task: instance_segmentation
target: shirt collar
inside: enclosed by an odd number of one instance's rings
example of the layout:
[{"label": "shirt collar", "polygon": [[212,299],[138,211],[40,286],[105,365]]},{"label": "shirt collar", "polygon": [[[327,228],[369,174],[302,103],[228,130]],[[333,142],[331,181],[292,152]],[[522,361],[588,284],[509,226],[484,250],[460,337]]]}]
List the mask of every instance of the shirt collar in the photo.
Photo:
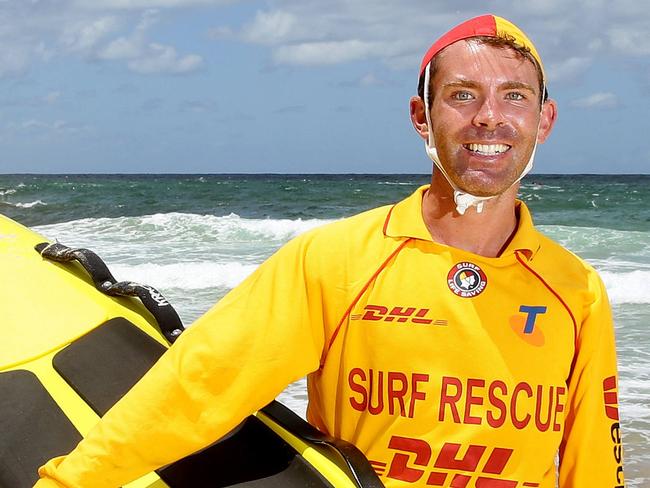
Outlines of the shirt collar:
[{"label": "shirt collar", "polygon": [[[394,205],[387,215],[383,230],[386,236],[398,238],[413,238],[432,242],[432,238],[424,222],[422,215],[422,204],[424,193],[428,190],[429,184],[420,187],[410,196]],[[538,250],[540,246],[539,234],[534,227],[531,215],[526,205],[517,199],[516,206],[518,217],[518,228],[514,235],[501,255],[511,254],[517,251],[522,251],[529,260]]]}]

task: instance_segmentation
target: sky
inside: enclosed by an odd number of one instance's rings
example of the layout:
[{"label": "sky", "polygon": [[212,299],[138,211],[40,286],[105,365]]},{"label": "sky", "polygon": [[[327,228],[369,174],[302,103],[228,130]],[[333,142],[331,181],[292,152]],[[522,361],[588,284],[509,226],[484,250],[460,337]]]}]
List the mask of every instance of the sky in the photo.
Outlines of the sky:
[{"label": "sky", "polygon": [[428,173],[432,165],[409,121],[408,99],[415,94],[420,57],[438,37],[460,21],[491,12],[513,21],[533,39],[546,66],[550,96],[559,103],[559,119],[549,140],[537,150],[535,173],[650,173],[650,8],[639,0],[499,0],[479,2],[464,0],[273,0],[0,0],[0,173]]}]

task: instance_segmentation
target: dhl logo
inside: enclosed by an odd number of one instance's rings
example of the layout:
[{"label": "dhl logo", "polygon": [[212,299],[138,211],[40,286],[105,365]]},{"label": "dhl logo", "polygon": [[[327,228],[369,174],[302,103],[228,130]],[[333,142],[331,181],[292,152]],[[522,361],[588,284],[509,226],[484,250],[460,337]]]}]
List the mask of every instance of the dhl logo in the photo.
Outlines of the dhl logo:
[{"label": "dhl logo", "polygon": [[498,488],[539,487],[539,482],[524,482],[520,484],[515,480],[502,479],[494,476],[502,474],[513,452],[512,449],[497,447],[491,448],[481,445],[468,445],[463,456],[459,457],[462,446],[456,443],[445,443],[431,466],[432,448],[425,440],[398,436],[392,436],[389,442],[388,448],[396,451],[389,465],[376,461],[369,461],[380,476],[421,485],[424,480],[426,486],[450,486],[456,488],[463,488],[471,486],[478,488]]},{"label": "dhl logo", "polygon": [[408,307],[395,306],[389,311],[389,307],[378,305],[367,305],[364,309],[364,313],[351,315],[351,320],[385,321],[386,322],[396,322],[400,323],[409,322],[417,324],[434,325],[447,325],[448,320],[434,320],[427,317],[430,309],[426,308]]},{"label": "dhl logo", "polygon": [[616,376],[611,376],[604,379],[603,384],[604,395],[605,411],[607,417],[618,422],[619,419],[618,406],[617,385]]}]

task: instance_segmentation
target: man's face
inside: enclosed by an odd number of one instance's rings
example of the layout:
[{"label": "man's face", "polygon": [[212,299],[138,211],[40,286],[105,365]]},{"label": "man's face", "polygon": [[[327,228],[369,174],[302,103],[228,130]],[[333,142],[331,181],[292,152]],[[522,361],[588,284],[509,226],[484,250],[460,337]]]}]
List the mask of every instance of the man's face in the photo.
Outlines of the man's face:
[{"label": "man's face", "polygon": [[542,122],[543,127],[538,136],[538,125],[540,121],[540,103],[539,82],[536,68],[530,60],[524,59],[511,49],[496,47],[470,40],[456,42],[443,50],[437,57],[437,68],[432,79],[431,88],[434,96],[431,108],[431,118],[434,141],[441,163],[456,186],[465,192],[480,196],[487,196],[499,194],[509,188],[517,179],[530,159],[536,140],[542,143],[550,131],[545,130],[547,121],[544,115]]}]

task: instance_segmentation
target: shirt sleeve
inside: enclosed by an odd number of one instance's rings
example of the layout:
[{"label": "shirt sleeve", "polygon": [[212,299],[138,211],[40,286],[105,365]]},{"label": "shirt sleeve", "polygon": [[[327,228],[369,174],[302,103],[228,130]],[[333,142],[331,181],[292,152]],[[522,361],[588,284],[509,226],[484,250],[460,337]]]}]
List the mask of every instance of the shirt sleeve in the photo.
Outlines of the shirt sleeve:
[{"label": "shirt sleeve", "polygon": [[321,283],[308,258],[308,239],[298,238],[286,245],[189,328],[122,400],[117,403],[69,455],[51,460],[38,471],[42,479],[35,485],[39,488],[54,487],[116,487],[207,446],[227,433],[248,416],[272,400],[291,382],[318,368],[324,342]]},{"label": "shirt sleeve", "polygon": [[571,488],[584,486],[615,488],[624,486],[621,431],[619,422],[615,341],[611,310],[603,283],[592,269],[589,279],[592,300],[586,311],[577,336],[574,364],[568,387],[564,435],[560,449],[559,484],[560,488]]}]

